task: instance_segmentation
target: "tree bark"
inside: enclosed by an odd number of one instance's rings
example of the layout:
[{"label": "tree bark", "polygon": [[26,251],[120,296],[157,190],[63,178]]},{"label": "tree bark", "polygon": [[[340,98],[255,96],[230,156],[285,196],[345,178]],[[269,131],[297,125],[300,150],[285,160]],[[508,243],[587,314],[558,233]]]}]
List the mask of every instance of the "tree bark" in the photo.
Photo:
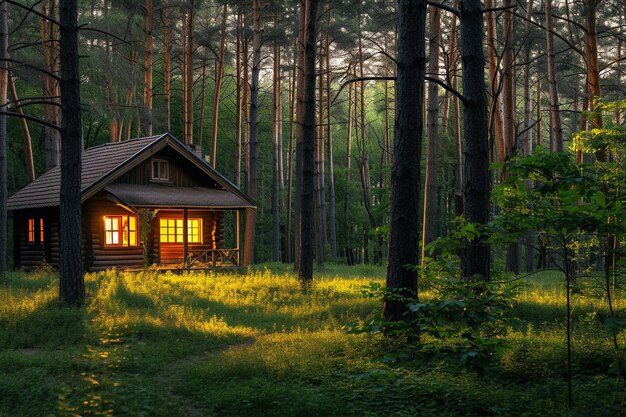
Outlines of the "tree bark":
[{"label": "tree bark", "polygon": [[[0,113],[0,281],[4,278],[8,265],[8,217],[7,213],[8,185],[7,130],[7,116]],[[0,2],[0,111],[3,112],[7,110],[7,94],[8,80],[10,76],[8,66],[8,43],[9,38],[7,2]]]},{"label": "tree bark", "polygon": [[309,7],[307,0],[300,0],[300,6],[299,29],[297,51],[298,57],[297,62],[297,75],[296,118],[296,189],[297,193],[296,204],[296,212],[294,236],[294,269],[300,276],[301,264],[301,250],[303,245],[301,236],[302,222],[301,195],[304,185],[302,173],[303,165],[303,145],[302,140],[304,136],[303,131],[305,88],[305,73],[304,69],[306,65],[305,45],[307,41],[307,32],[308,24],[307,15]]},{"label": "tree bark", "polygon": [[219,121],[219,106],[221,94],[222,82],[224,71],[224,58],[226,34],[227,12],[227,5],[224,3],[222,15],[222,25],[220,39],[220,43],[217,60],[216,71],[215,85],[213,99],[212,119],[211,142],[211,153],[210,157],[212,166],[216,167],[217,155],[218,125]]},{"label": "tree bark", "polygon": [[[391,182],[391,210],[388,261],[386,283],[388,290],[408,296],[417,297],[417,271],[406,266],[418,264],[420,171],[421,146],[423,122],[422,117],[424,78],[425,78],[425,47],[424,43],[427,5],[425,0],[398,0],[399,16],[397,51],[396,111],[394,131],[394,146]],[[385,299],[383,312],[385,319],[395,321],[409,318],[406,304],[399,300]]]},{"label": "tree bark", "polygon": [[164,0],[163,7],[163,44],[164,52],[163,50],[164,58],[164,95],[166,118],[165,123],[166,131],[171,131],[171,60],[172,40],[171,17],[171,12],[169,2],[169,0]]},{"label": "tree bark", "polygon": [[[26,165],[29,181],[35,181],[35,173],[33,156],[31,135],[26,118],[20,117],[19,121],[24,138],[24,146]],[[20,102],[18,97],[14,79],[10,71],[9,70],[8,79],[8,83],[12,98],[16,111],[20,115],[24,115],[22,108],[20,106]]]},{"label": "tree bark", "polygon": [[147,136],[152,136],[153,126],[153,120],[152,109],[153,105],[152,90],[153,60],[152,52],[153,48],[153,19],[154,15],[153,0],[146,0],[145,5],[145,27],[144,62],[144,86],[143,99],[145,110],[145,132]]},{"label": "tree bark", "polygon": [[317,131],[315,147],[315,178],[314,183],[315,205],[315,218],[314,225],[315,229],[316,255],[317,265],[321,267],[324,263],[324,252],[326,240],[326,232],[325,221],[326,217],[325,202],[324,139],[325,130],[323,125],[324,117],[324,102],[323,95],[324,91],[323,84],[324,60],[321,56],[322,47],[320,42],[319,74],[317,75],[318,91],[318,100],[317,104],[318,110],[318,116]]},{"label": "tree bark", "polygon": [[289,112],[289,134],[288,157],[287,180],[287,210],[286,233],[286,262],[293,262],[292,235],[292,196],[293,180],[292,182],[293,170],[294,144],[295,122],[294,116],[296,93],[295,89],[297,74],[298,45],[296,39],[296,44],[294,49],[293,68],[291,75],[290,89],[289,93],[290,97]]},{"label": "tree bark", "polygon": [[241,187],[241,170],[242,130],[242,86],[242,79],[241,75],[242,69],[242,61],[241,56],[242,52],[241,43],[242,17],[241,11],[239,9],[237,17],[236,40],[236,65],[235,69],[236,75],[236,102],[235,117],[236,121],[235,136],[235,184],[237,187]]},{"label": "tree bark", "polygon": [[[595,108],[595,101],[601,97],[600,77],[599,73],[597,35],[596,15],[597,7],[601,0],[583,0],[585,20],[585,40],[584,57],[587,69],[586,82],[589,95],[590,104],[590,108]],[[602,117],[600,112],[595,112],[590,121],[593,128],[602,129],[603,127]],[[608,162],[608,152],[605,148],[596,152],[596,160],[603,162]]]},{"label": "tree bark", "polygon": [[[250,132],[248,147],[249,162],[248,183],[248,195],[255,201],[258,196],[258,112],[259,78],[261,59],[261,41],[260,37],[261,29],[260,0],[253,0],[253,8],[252,63],[250,97],[249,126]],[[247,233],[245,255],[249,259],[250,263],[254,263],[255,230],[256,224],[256,211],[250,210],[247,217],[246,226]]]},{"label": "tree bark", "polygon": [[[489,132],[495,132],[491,140],[496,146],[498,162],[503,163],[506,159],[506,148],[501,101],[500,95],[501,89],[501,83],[498,71],[496,16],[496,12],[487,12],[487,45],[489,68],[490,96],[491,101],[490,105],[491,117],[489,124]],[[485,7],[489,8],[493,7],[493,0],[485,0]],[[505,171],[502,168],[500,172],[501,178]]]},{"label": "tree bark", "polygon": [[302,134],[301,144],[302,150],[302,187],[299,191],[300,207],[300,263],[298,271],[299,278],[303,284],[311,283],[313,276],[313,256],[314,252],[312,243],[314,239],[313,226],[313,200],[315,133],[315,103],[315,70],[318,0],[305,0],[304,4],[307,6],[304,12],[306,25],[300,29],[304,31],[304,53],[303,60],[304,66],[303,71],[304,89],[301,118]]},{"label": "tree bark", "polygon": [[60,206],[60,298],[67,305],[83,305],[85,297],[85,286],[83,272],[81,241],[81,167],[82,147],[80,85],[78,43],[77,8],[77,0],[62,0],[60,10],[60,40],[61,74],[60,82],[62,119],[61,126],[61,135],[64,141],[62,148]]},{"label": "tree bark", "polygon": [[[428,85],[428,95],[426,128],[427,132],[427,146],[426,167],[424,191],[424,199],[421,261],[423,266],[426,253],[426,246],[434,240],[436,236],[437,206],[437,149],[439,140],[438,133],[439,100],[437,83],[430,81]],[[429,57],[428,72],[431,77],[438,78],[439,64],[441,24],[440,9],[434,6],[429,6]]]},{"label": "tree bark", "polygon": [[[462,64],[462,78],[464,102],[463,127],[465,142],[465,171],[463,187],[463,206],[465,220],[480,225],[486,224],[489,219],[489,162],[487,108],[487,100],[485,92],[483,42],[484,36],[483,10],[480,0],[463,0],[461,4],[460,30],[461,34],[460,53]],[[464,278],[490,280],[490,250],[485,235],[482,234],[472,240],[463,242],[461,253],[461,273]]]},{"label": "tree bark", "polygon": [[[330,57],[330,36],[327,31],[325,39],[326,43],[326,102],[327,114],[326,132],[328,163],[328,177],[329,199],[329,212],[328,225],[331,256],[333,259],[337,259],[337,244],[336,221],[336,207],[335,194],[334,173],[333,152],[332,117],[331,86]],[[330,10],[328,13],[328,24],[330,27]]]},{"label": "tree bark", "polygon": [[548,76],[549,86],[550,107],[549,111],[550,117],[550,148],[552,152],[563,152],[563,147],[561,120],[559,110],[559,103],[555,64],[555,57],[554,40],[552,18],[552,0],[546,0],[545,8],[547,47]]},{"label": "tree bark", "polygon": [[[48,73],[58,74],[59,70],[58,37],[58,28],[51,22],[46,19],[42,18],[41,28],[44,60],[44,67]],[[59,88],[59,82],[49,75],[43,74],[43,92],[47,102],[43,107],[43,119],[47,122],[59,126],[60,124],[60,117],[59,108],[56,104],[59,100],[60,93]],[[58,130],[47,126],[43,128],[44,134],[44,149],[46,165],[46,171],[60,164],[61,152],[61,136]],[[57,0],[48,0],[46,5],[46,0],[42,4],[42,14],[56,18],[57,10]]]},{"label": "tree bark", "polygon": [[273,76],[273,156],[272,201],[272,261],[277,262],[281,262],[280,208],[280,196],[281,192],[280,175],[280,143],[282,140],[282,117],[281,92],[280,84],[281,80],[280,67],[280,47],[276,41],[273,48],[274,49]]}]

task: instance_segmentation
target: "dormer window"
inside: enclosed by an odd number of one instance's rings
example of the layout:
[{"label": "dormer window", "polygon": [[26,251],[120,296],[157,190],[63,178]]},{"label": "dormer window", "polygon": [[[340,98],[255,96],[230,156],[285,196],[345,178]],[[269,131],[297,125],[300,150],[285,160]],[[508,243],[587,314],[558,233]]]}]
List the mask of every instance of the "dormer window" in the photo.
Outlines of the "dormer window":
[{"label": "dormer window", "polygon": [[169,161],[162,159],[152,159],[151,179],[157,181],[169,181],[170,177],[170,170]]}]

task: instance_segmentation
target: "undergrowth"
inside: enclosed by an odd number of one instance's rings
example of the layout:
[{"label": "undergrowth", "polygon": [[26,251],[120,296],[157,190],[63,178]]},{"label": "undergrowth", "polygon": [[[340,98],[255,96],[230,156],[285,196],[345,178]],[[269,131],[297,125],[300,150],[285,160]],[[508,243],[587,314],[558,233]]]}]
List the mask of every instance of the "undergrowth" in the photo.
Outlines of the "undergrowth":
[{"label": "undergrowth", "polygon": [[[405,350],[401,341],[374,334],[350,334],[346,327],[351,323],[369,323],[380,316],[381,305],[377,299],[363,297],[363,288],[383,284],[384,270],[379,267],[352,268],[329,265],[317,274],[312,289],[304,293],[289,267],[270,264],[242,273],[122,273],[111,271],[86,276],[88,303],[84,309],[69,309],[58,305],[58,277],[49,271],[10,274],[0,286],[0,416],[390,416],[588,416],[623,415],[623,383],[609,371],[614,353],[595,315],[605,310],[604,300],[575,296],[574,325],[574,408],[569,412],[565,406],[565,337],[563,329],[564,294],[560,277],[547,272],[523,281],[513,289],[512,307],[505,312],[502,337],[506,348],[479,373],[461,364],[459,356],[434,343],[432,350]],[[420,302],[437,300],[434,290],[421,291]]]}]

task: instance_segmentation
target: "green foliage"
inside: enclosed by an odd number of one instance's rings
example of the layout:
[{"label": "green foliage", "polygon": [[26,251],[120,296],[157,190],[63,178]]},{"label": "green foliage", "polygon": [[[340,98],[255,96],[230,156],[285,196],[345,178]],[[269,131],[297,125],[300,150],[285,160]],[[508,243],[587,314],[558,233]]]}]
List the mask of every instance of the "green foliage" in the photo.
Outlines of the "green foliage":
[{"label": "green foliage", "polygon": [[[47,270],[31,274],[11,273],[0,287],[0,414],[14,417],[59,415],[112,416],[122,415],[174,417],[192,415],[279,416],[325,415],[342,416],[504,416],[535,416],[560,417],[568,413],[563,404],[562,330],[564,295],[555,274],[543,274],[516,288],[512,309],[505,308],[495,321],[508,320],[500,341],[508,348],[489,359],[482,375],[466,370],[475,360],[470,353],[468,365],[459,365],[463,339],[439,341],[424,333],[421,340],[431,348],[408,352],[393,341],[374,335],[345,333],[345,324],[353,322],[369,323],[381,311],[378,298],[362,298],[361,289],[383,285],[384,268],[369,265],[352,268],[328,264],[307,294],[302,292],[297,278],[280,263],[242,273],[184,273],[180,275],[150,271],[135,274],[110,271],[86,276],[88,302],[84,309],[65,309],[55,301],[58,294],[58,278]],[[592,311],[581,305],[574,313],[574,331],[578,347],[573,364],[582,371],[575,381],[578,400],[569,415],[596,417],[623,414],[620,387],[609,370],[613,351],[605,339],[594,337],[604,331],[598,320],[581,320]],[[436,286],[451,288],[448,299],[461,301],[464,287],[432,280],[420,292],[420,303],[438,303],[443,293]],[[454,325],[446,312],[465,314],[454,301],[446,306],[433,306],[446,328]],[[601,300],[597,307],[604,313],[607,303]],[[442,266],[430,265],[429,275]],[[615,308],[624,309],[622,301]]]},{"label": "green foliage", "polygon": [[381,332],[388,336],[398,337],[409,341],[407,349],[433,353],[443,349],[456,353],[460,359],[460,363],[483,374],[487,365],[499,354],[503,352],[504,345],[502,337],[504,333],[503,317],[511,303],[511,293],[509,289],[499,284],[477,283],[454,278],[453,275],[433,273],[443,271],[445,267],[439,267],[435,261],[429,260],[428,267],[420,270],[425,272],[422,285],[430,290],[428,299],[423,300],[401,294],[372,284],[363,291],[366,296],[386,300],[400,301],[406,305],[409,315],[405,320],[395,321],[375,320],[365,325],[359,324],[354,325],[349,329],[354,332]]}]

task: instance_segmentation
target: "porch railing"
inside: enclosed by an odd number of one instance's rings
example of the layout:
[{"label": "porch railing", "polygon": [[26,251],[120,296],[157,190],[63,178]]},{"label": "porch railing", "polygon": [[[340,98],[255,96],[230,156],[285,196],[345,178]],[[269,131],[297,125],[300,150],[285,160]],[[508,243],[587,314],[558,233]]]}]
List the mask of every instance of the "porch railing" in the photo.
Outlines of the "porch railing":
[{"label": "porch railing", "polygon": [[240,248],[228,249],[215,249],[211,247],[201,246],[190,246],[188,250],[187,267],[191,268],[194,264],[201,263],[205,264],[211,267],[217,267],[240,266]]}]

